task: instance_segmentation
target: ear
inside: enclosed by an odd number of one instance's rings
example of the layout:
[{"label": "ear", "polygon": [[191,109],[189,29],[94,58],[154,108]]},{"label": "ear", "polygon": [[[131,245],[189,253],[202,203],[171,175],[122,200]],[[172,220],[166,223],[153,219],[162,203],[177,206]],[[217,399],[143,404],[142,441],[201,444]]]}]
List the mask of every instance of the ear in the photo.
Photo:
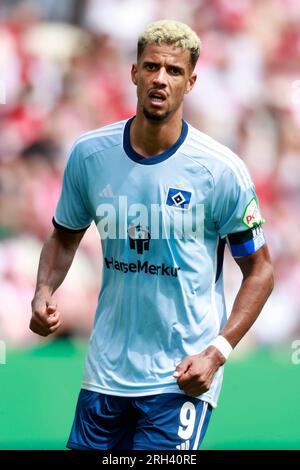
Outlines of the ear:
[{"label": "ear", "polygon": [[136,86],[137,84],[137,64],[133,64],[131,70],[131,77],[132,81]]},{"label": "ear", "polygon": [[197,78],[197,74],[193,72],[191,76],[189,78],[186,86],[186,90],[185,92],[186,94],[190,92],[192,89],[195,83]]}]

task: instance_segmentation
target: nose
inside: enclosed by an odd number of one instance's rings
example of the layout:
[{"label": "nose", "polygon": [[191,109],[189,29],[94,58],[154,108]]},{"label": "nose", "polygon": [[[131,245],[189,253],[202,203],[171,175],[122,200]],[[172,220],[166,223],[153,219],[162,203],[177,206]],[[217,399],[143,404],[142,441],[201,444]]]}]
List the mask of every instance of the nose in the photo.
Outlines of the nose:
[{"label": "nose", "polygon": [[157,72],[153,79],[153,84],[159,86],[166,86],[167,82],[166,83],[167,74],[166,69],[163,67],[161,67]]}]

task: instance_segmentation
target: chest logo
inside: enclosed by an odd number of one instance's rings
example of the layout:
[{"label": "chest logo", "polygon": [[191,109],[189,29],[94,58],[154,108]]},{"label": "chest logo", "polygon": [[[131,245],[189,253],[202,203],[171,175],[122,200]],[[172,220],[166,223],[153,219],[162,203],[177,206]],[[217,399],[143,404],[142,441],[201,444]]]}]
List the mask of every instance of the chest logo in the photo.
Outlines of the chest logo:
[{"label": "chest logo", "polygon": [[166,201],[166,205],[171,206],[182,209],[188,209],[190,204],[192,193],[191,191],[186,191],[181,189],[175,188],[170,188],[169,187]]},{"label": "chest logo", "polygon": [[149,251],[149,248],[151,236],[148,230],[148,226],[147,228],[143,228],[139,225],[137,225],[131,224],[128,230],[129,239],[130,243],[130,249],[136,250],[138,254],[143,254],[144,251]]}]

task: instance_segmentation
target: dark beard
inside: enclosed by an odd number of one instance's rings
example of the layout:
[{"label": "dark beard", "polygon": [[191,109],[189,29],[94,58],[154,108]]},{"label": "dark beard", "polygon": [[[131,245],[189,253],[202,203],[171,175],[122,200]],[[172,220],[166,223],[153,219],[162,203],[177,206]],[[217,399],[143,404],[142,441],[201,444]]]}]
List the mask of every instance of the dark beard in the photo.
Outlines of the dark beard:
[{"label": "dark beard", "polygon": [[143,113],[146,118],[153,121],[160,122],[161,122],[167,119],[170,114],[170,112],[166,112],[165,114],[161,115],[159,115],[151,113],[144,107],[143,109]]}]

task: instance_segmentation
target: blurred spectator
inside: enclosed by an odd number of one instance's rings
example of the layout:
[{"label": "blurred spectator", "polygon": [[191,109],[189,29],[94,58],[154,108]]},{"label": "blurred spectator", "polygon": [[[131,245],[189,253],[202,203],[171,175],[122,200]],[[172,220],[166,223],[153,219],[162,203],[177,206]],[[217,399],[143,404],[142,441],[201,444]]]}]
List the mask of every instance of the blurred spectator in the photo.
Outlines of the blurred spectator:
[{"label": "blurred spectator", "polygon": [[[0,319],[0,337],[14,345],[32,344],[40,340],[27,329],[39,255],[43,241],[51,229],[51,220],[59,195],[62,174],[70,147],[80,133],[131,116],[135,111],[135,90],[130,80],[130,63],[135,60],[135,39],[145,25],[155,19],[170,17],[187,22],[200,34],[204,51],[197,66],[198,81],[185,109],[186,118],[193,124],[230,147],[244,159],[254,178],[266,221],[265,229],[276,270],[276,288],[257,323],[245,343],[270,345],[287,342],[300,331],[300,303],[298,293],[300,282],[300,94],[296,86],[300,78],[300,10],[298,0],[214,0],[210,1],[188,0],[145,0],[142,4],[137,0],[70,0],[58,3],[51,0],[33,1],[1,1],[0,10],[0,75],[6,86],[6,104],[0,105]],[[65,319],[62,334],[88,334],[96,304],[100,278],[97,258],[101,256],[97,230],[93,227],[88,230],[69,275],[56,296]],[[239,270],[228,256],[225,268],[229,308],[239,285]]]}]

